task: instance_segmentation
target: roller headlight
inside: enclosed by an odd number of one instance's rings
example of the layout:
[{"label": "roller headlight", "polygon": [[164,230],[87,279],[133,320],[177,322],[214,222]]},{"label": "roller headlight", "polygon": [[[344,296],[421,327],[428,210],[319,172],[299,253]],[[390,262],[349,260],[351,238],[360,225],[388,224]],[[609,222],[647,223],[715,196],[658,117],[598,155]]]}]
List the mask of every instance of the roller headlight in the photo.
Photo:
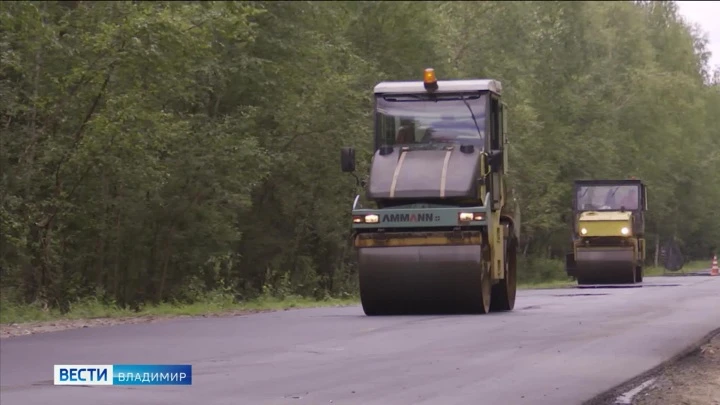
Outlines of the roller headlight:
[{"label": "roller headlight", "polygon": [[359,224],[366,223],[370,224],[379,222],[379,215],[375,214],[368,214],[366,215],[353,215],[353,223]]},{"label": "roller headlight", "polygon": [[378,223],[379,221],[379,216],[375,214],[368,214],[370,215],[366,215],[364,219],[365,219],[365,223]]},{"label": "roller headlight", "polygon": [[581,228],[580,233],[583,235],[587,234],[587,232],[588,232],[586,228]]},{"label": "roller headlight", "polygon": [[484,217],[482,213],[481,213],[460,212],[462,213],[459,213],[459,220],[462,222],[479,221],[483,221]]},{"label": "roller headlight", "polygon": [[621,233],[624,235],[628,235],[630,232],[629,228],[625,227],[624,226],[621,230]]}]

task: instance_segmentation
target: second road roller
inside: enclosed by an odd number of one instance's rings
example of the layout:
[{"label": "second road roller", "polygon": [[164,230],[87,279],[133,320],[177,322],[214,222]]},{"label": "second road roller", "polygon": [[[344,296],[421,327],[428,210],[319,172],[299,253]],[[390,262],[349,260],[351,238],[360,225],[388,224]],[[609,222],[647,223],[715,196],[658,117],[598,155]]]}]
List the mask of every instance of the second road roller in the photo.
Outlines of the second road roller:
[{"label": "second road roller", "polygon": [[645,237],[645,213],[647,209],[647,188],[640,179],[626,179],[624,180],[579,180],[574,182],[572,252],[566,256],[566,271],[568,275],[577,279],[578,285],[599,284],[633,284],[642,282],[646,250]]},{"label": "second road roller", "polygon": [[[360,195],[356,196],[352,209],[352,236],[358,259],[361,302],[365,315],[382,315],[416,313],[487,313],[491,311],[509,311],[514,308],[517,284],[516,255],[520,227],[513,214],[517,209],[507,191],[508,156],[506,128],[506,105],[501,101],[502,87],[500,81],[489,79],[459,80],[436,80],[434,69],[425,69],[423,80],[382,82],[374,87],[374,144],[365,191],[370,207],[359,207]],[[341,152],[342,171],[353,173],[356,169],[355,148],[345,146]]]}]

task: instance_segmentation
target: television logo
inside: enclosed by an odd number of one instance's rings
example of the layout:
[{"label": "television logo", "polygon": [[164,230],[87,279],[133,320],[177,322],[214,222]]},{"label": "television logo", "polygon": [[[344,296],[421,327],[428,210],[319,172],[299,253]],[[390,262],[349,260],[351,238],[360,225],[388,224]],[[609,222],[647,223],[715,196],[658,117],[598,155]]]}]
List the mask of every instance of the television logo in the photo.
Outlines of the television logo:
[{"label": "television logo", "polygon": [[182,385],[192,385],[192,365],[150,365],[116,364],[114,365],[54,365],[54,385]]}]

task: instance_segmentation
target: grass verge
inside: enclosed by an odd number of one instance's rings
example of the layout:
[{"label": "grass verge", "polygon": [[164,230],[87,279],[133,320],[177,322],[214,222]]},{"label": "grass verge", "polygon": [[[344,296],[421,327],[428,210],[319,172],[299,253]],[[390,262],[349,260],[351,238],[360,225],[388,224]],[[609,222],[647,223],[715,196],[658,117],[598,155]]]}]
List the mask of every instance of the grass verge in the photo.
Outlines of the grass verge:
[{"label": "grass verge", "polygon": [[35,322],[48,322],[60,320],[71,320],[109,318],[195,316],[214,314],[237,313],[248,313],[290,309],[297,308],[353,305],[358,301],[354,298],[317,300],[301,297],[291,296],[286,298],[266,297],[244,302],[236,302],[229,297],[222,299],[214,298],[190,304],[172,304],[148,305],[136,311],[105,304],[95,299],[89,299],[72,304],[69,311],[64,314],[57,310],[44,308],[39,305],[20,305],[5,303],[0,307],[0,324],[13,324]]},{"label": "grass verge", "polygon": [[[229,299],[225,300],[212,299],[190,304],[162,304],[154,306],[147,305],[138,311],[134,311],[103,303],[95,299],[89,299],[72,304],[70,310],[64,314],[57,310],[44,308],[39,305],[19,305],[5,302],[0,307],[0,324],[4,325],[40,322],[52,322],[62,320],[75,320],[153,317],[162,318],[166,317],[215,315],[262,312],[303,308],[360,305],[359,297],[352,297],[341,299],[333,298],[322,300],[293,296],[284,298],[265,297],[250,301],[237,303]],[[569,280],[550,281],[518,284],[519,290],[536,289],[565,288],[575,284]]]},{"label": "grass verge", "polygon": [[[267,297],[242,303],[225,302],[221,304],[213,301],[188,304],[163,304],[155,306],[147,306],[139,311],[134,311],[104,304],[95,300],[88,300],[71,305],[71,310],[64,314],[54,309],[45,309],[38,305],[20,305],[5,303],[0,309],[0,324],[18,324],[36,322],[49,322],[61,320],[73,320],[107,318],[151,317],[198,316],[213,314],[218,315],[236,313],[248,313],[302,308],[359,305],[359,298],[317,300],[301,297],[288,297],[283,299],[272,297]],[[574,285],[572,281],[559,280],[539,283],[519,284],[517,289],[537,289],[562,288]]]},{"label": "grass verge", "polygon": [[661,267],[657,267],[651,266],[646,267],[644,273],[647,276],[663,276],[664,274],[673,275],[682,275],[683,272],[687,273],[692,272],[709,269],[711,266],[711,262],[708,260],[701,260],[699,261],[692,261],[684,265],[680,271],[676,272],[670,272]]},{"label": "grass verge", "polygon": [[[236,302],[230,294],[217,293],[210,294],[204,299],[192,304],[163,304],[155,306],[145,306],[138,311],[134,311],[103,303],[95,298],[74,303],[68,312],[63,314],[54,309],[47,309],[40,305],[18,305],[5,300],[0,303],[0,324],[21,324],[35,322],[51,322],[61,320],[81,320],[105,318],[113,319],[118,318],[161,317],[216,315],[243,313],[248,313],[301,308],[358,305],[360,300],[355,296],[341,299],[333,298],[318,300],[296,296],[280,298],[268,296],[245,302]],[[532,271],[520,271],[518,286],[520,290],[564,288],[573,286],[577,284],[565,275],[563,263],[557,260],[533,259],[519,262],[520,269],[532,269]],[[709,264],[705,261],[690,262],[682,269],[687,272],[709,268]],[[662,276],[663,268],[647,268],[645,275],[650,276]]]}]

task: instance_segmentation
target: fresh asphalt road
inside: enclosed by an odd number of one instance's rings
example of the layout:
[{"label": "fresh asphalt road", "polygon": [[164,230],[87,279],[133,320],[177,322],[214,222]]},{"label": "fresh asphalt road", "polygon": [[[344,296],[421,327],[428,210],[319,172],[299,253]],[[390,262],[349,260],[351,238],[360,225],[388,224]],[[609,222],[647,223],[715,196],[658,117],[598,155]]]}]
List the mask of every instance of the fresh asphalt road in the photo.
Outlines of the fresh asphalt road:
[{"label": "fresh asphalt road", "polygon": [[[661,363],[720,326],[720,277],[648,277],[641,288],[569,289],[519,291],[515,312],[493,315],[365,317],[360,307],[294,310],[237,317],[186,319],[156,323],[80,329],[0,340],[0,401],[1,405],[96,404],[304,405],[337,404],[387,405],[422,404],[533,404],[578,404]],[[193,364],[193,386],[90,387],[52,386],[53,364],[111,364],[116,363]]]}]

